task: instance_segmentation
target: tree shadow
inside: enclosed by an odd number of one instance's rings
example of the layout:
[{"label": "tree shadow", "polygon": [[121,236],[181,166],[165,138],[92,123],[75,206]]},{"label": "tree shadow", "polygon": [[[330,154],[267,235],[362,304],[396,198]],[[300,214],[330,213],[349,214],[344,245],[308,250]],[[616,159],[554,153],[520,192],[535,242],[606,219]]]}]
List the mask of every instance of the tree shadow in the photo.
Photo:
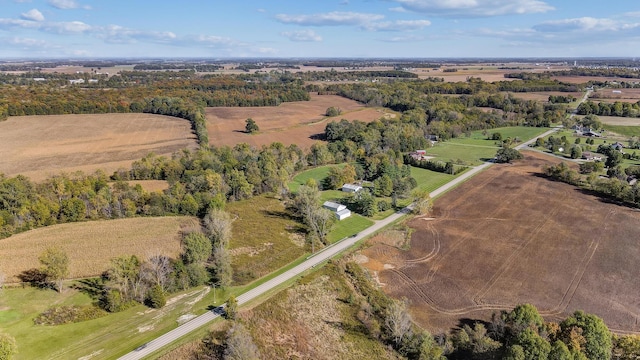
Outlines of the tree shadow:
[{"label": "tree shadow", "polygon": [[268,217],[273,218],[279,218],[289,220],[297,221],[300,217],[295,216],[288,211],[267,210],[261,210],[261,213]]},{"label": "tree shadow", "polygon": [[326,139],[326,135],[323,133],[319,133],[315,134],[311,134],[309,137],[309,139],[316,140],[320,140],[325,141]]},{"label": "tree shadow", "polygon": [[452,328],[452,330],[457,330],[461,329],[466,325],[467,325],[472,328],[477,324],[479,323],[483,325],[487,330],[491,324],[490,322],[482,320],[477,319],[465,318],[460,318],[457,323],[456,327]]},{"label": "tree shadow", "polygon": [[103,297],[106,287],[104,280],[101,278],[90,278],[79,280],[70,287],[86,294],[90,297],[95,300],[99,300]]},{"label": "tree shadow", "polygon": [[32,268],[24,271],[17,276],[22,282],[29,283],[33,287],[41,289],[54,289],[53,284],[47,280],[47,275],[41,270],[36,268]]}]

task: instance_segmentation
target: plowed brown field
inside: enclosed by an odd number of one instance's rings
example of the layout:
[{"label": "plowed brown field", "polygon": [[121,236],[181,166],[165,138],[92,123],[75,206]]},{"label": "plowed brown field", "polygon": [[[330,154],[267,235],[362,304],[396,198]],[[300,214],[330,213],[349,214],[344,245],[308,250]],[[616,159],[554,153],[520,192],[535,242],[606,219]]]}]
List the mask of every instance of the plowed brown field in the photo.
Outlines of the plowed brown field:
[{"label": "plowed brown field", "polygon": [[55,173],[77,171],[92,172],[101,168],[108,174],[121,167],[128,168],[134,160],[138,160],[151,152],[161,155],[170,155],[174,152],[184,148],[196,148],[196,142],[189,121],[177,118],[150,114],[99,114],[95,115],[64,115],[12,117],[0,124],[0,173],[10,176],[22,174],[36,181],[42,180]]},{"label": "plowed brown field", "polygon": [[[333,95],[311,95],[311,101],[292,102],[270,107],[223,107],[207,108],[206,113],[209,138],[212,145],[219,146],[225,145],[233,146],[239,143],[245,143],[257,147],[279,141],[285,145],[296,144],[302,148],[308,148],[315,142],[314,137],[323,134],[327,123],[333,120],[338,121],[342,119],[370,122],[383,117],[395,117],[391,110],[379,108],[369,108],[355,101]],[[245,122],[247,118],[252,118],[260,128],[260,132],[256,134],[245,134]],[[339,107],[343,111],[341,115],[329,118],[324,115],[327,109],[333,106]]]},{"label": "plowed brown field", "polygon": [[411,300],[412,313],[419,323],[435,332],[447,331],[464,318],[489,320],[492,313],[504,309],[510,309],[520,303],[533,303],[548,320],[557,320],[579,309],[601,316],[612,330],[640,332],[640,293],[638,289],[640,248],[640,212],[604,202],[569,185],[540,178],[541,167],[550,162],[544,155],[528,153],[525,160],[513,165],[497,165],[476,176],[437,200],[432,218],[416,217],[407,223],[414,230],[408,252],[385,244],[384,234],[374,238],[371,246],[363,252],[370,260],[364,265],[376,272],[385,292],[397,298],[405,296]]}]

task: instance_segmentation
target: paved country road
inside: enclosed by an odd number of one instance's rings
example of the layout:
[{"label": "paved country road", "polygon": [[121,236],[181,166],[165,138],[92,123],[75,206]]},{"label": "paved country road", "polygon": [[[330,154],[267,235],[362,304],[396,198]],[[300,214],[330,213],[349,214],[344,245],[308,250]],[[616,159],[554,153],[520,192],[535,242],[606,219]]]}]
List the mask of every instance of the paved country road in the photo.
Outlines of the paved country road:
[{"label": "paved country road", "polygon": [[[411,205],[378,222],[354,236],[345,239],[325,248],[295,267],[260,285],[238,296],[238,306],[246,303],[258,297],[319,264],[333,257],[354,245],[359,241],[375,233],[411,212],[413,206]],[[183,336],[209,323],[223,314],[223,305],[199,316],[180,326],[142,345],[118,359],[127,360],[142,359]],[[474,167],[450,182],[431,192],[431,196],[435,198],[455,186],[459,184],[493,164],[485,163],[479,166]]]}]

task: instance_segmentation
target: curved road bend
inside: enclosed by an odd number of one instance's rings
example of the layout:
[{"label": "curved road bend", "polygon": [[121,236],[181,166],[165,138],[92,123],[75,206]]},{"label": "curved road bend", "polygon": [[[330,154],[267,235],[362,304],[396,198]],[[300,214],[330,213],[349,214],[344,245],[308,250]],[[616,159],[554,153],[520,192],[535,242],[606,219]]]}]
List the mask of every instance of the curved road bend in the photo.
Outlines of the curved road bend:
[{"label": "curved road bend", "polygon": [[[304,262],[268,281],[236,297],[240,306],[264,294],[270,290],[295,277],[307,270],[331,258],[356,244],[360,240],[378,231],[394,222],[411,211],[413,205],[409,206],[397,212],[382,220],[378,221],[373,225],[354,236],[345,239],[320,251]],[[145,343],[129,353],[119,358],[121,360],[137,360],[149,355],[181,337],[205,325],[223,314],[223,305],[205,313],[149,342]],[[485,163],[471,169],[450,182],[431,192],[431,196],[434,198],[466,180],[477,173],[492,165],[491,163]]]}]

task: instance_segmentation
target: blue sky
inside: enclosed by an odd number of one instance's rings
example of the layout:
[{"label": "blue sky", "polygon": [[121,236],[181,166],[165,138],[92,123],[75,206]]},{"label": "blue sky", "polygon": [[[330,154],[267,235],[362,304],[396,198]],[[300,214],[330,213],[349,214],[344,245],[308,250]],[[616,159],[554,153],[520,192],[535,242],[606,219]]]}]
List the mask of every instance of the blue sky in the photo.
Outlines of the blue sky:
[{"label": "blue sky", "polygon": [[113,57],[198,57],[215,58],[238,57],[582,57],[609,56],[640,57],[640,2],[636,0],[388,0],[183,0],[179,1],[93,0],[0,0],[0,58]]}]

